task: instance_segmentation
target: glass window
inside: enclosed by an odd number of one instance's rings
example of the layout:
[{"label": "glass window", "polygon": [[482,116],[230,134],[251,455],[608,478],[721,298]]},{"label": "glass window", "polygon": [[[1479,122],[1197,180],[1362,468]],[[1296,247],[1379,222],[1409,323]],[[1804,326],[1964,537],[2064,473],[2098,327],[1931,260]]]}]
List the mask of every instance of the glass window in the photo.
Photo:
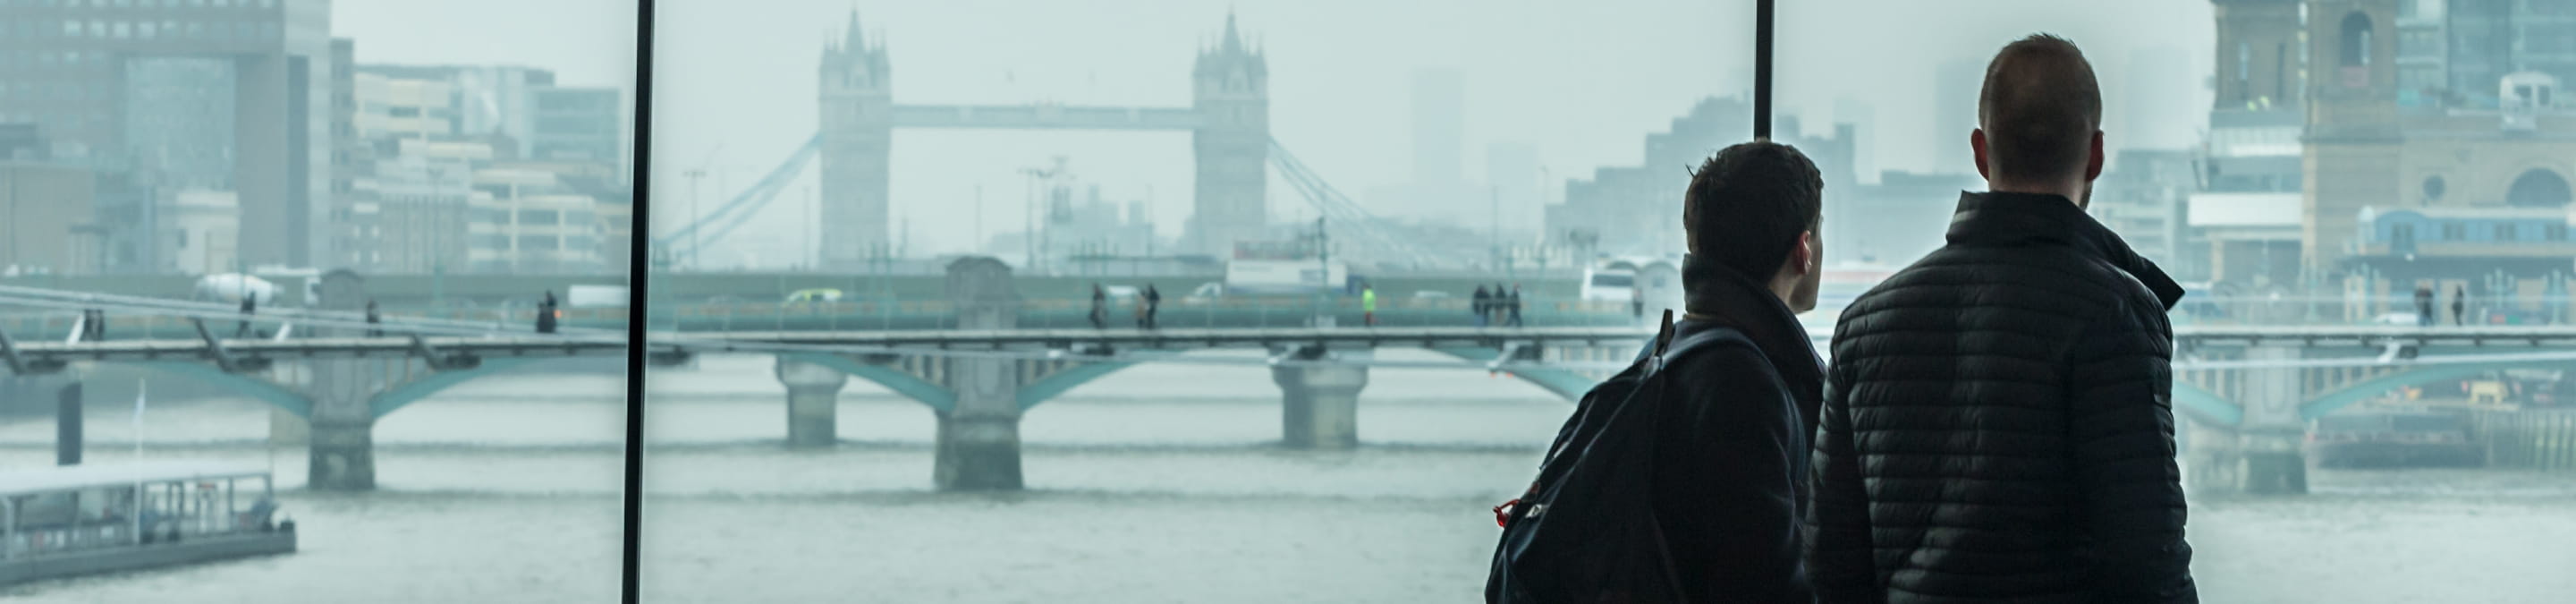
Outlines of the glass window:
[{"label": "glass window", "polygon": [[[2527,147],[2533,136],[2576,136],[2576,128],[2541,118],[2537,133],[2511,131],[2496,99],[2504,75],[2528,69],[2576,78],[2576,61],[2521,31],[2576,32],[2576,23],[2538,12],[2576,10],[2576,3],[2523,0],[2260,2],[2226,0],[2078,3],[2037,0],[1802,0],[1780,3],[1773,127],[1816,162],[1827,184],[1823,233],[1827,265],[1899,270],[1941,246],[1959,191],[1987,191],[1971,150],[1986,67],[2004,46],[2032,32],[2057,33],[2081,48],[2100,87],[2103,164],[2091,187],[2092,215],[2177,282],[2207,284],[2226,324],[2176,316],[2177,351],[2210,329],[2338,330],[2378,322],[2413,330],[2417,284],[2438,288],[2432,311],[2448,329],[2455,300],[2463,323],[2515,330],[2562,328],[2572,322],[2565,200],[2514,204],[2509,185],[2532,165],[2564,165],[2566,154]],[[2287,352],[2300,360],[2343,355],[2350,366],[2298,368],[2291,409],[2341,391],[2367,401],[2323,413],[2230,421],[2174,410],[2183,473],[2209,467],[2220,443],[2252,429],[2280,429],[2272,441],[2306,470],[2279,475],[2306,492],[2259,503],[2217,495],[2266,485],[2226,479],[2194,479],[2188,504],[2193,576],[2201,590],[2236,601],[2402,600],[2421,581],[2447,581],[2444,571],[2411,567],[2411,560],[2443,559],[2465,569],[2518,565],[2529,551],[2502,551],[2470,530],[2524,533],[2542,516],[2513,502],[2521,486],[2463,484],[2539,471],[2482,454],[2494,442],[2530,442],[2528,435],[2463,442],[2418,430],[2454,431],[2480,423],[2416,416],[2391,421],[2392,409],[2476,401],[2481,408],[2567,404],[2556,375],[2502,371],[2391,379],[2380,350],[2317,342]],[[2233,411],[2265,405],[2247,370],[2175,372],[2175,391],[2212,392]],[[2541,601],[2559,597],[2553,586],[2498,574],[2494,580],[2460,583],[2438,599]],[[2356,488],[2428,505],[2392,522],[2388,506],[2321,504]],[[1829,268],[1810,326],[1837,317],[1835,271]],[[2291,518],[2337,529],[2288,541],[2225,535],[2284,535]],[[2429,450],[2467,451],[2461,467],[2437,469]],[[2329,133],[2386,133],[2388,144],[2339,142]],[[2180,203],[2158,202],[2144,192],[2169,188],[2185,192]],[[2404,555],[2373,549],[2377,542],[2405,542]],[[2386,469],[2356,454],[2392,454]],[[2310,579],[2291,586],[2277,580],[2286,570]],[[2257,204],[2280,212],[2253,225]],[[2456,353],[2427,347],[2414,362]],[[2376,221],[2388,241],[2366,241]],[[2419,534],[2421,525],[2448,527],[2439,535]]]},{"label": "glass window", "polygon": [[[735,274],[890,271],[867,258],[976,254],[1077,272],[1081,255],[1233,257],[1238,245],[1297,239],[1313,229],[1315,209],[1278,182],[1328,183],[1383,216],[1382,239],[1360,244],[1362,226],[1328,222],[1333,259],[1392,256],[1409,244],[1443,251],[1445,271],[1525,283],[1532,313],[1579,299],[1583,258],[1560,233],[1591,227],[1603,256],[1661,256],[1682,247],[1677,207],[1688,174],[1712,146],[1751,137],[1752,0],[1472,3],[1474,27],[1451,27],[1470,4],[1401,2],[1246,4],[1229,20],[1224,2],[1172,2],[1150,23],[1099,11],[1057,11],[1041,0],[985,5],[906,3],[912,14],[838,8],[823,14],[717,0],[658,1],[656,40],[711,48],[751,43],[748,31],[800,40],[825,62],[748,68],[826,87],[907,86],[899,75],[973,68],[992,81],[943,90],[945,103],[1003,108],[1057,95],[1089,95],[1106,125],[1145,120],[1223,125],[1279,145],[1249,161],[1195,163],[1189,141],[1114,131],[900,131],[959,151],[896,143],[880,181],[815,179],[822,186],[759,184],[817,133],[744,119],[697,123],[665,110],[648,151],[606,139],[591,153],[607,159],[645,152],[687,159],[656,163],[649,227],[659,233],[703,223],[695,238],[630,234],[657,246],[657,284]],[[1357,448],[1266,452],[1284,428],[1263,418],[1226,435],[1154,436],[1149,415],[1108,403],[1120,396],[1173,397],[1206,417],[1271,412],[1279,391],[1266,369],[1144,364],[1048,397],[1041,412],[1069,424],[1135,427],[1133,432],[1044,431],[1035,417],[1019,425],[1021,477],[1030,489],[1102,493],[1125,502],[1085,508],[1090,527],[1009,534],[1062,548],[1047,556],[1054,577],[996,585],[970,569],[927,567],[871,596],[892,601],[990,600],[1336,602],[1471,600],[1492,552],[1494,534],[1405,512],[1389,500],[1481,511],[1507,499],[1571,407],[1540,388],[1484,379],[1485,372],[1426,370],[1406,386],[1529,409],[1452,415],[1436,433],[1363,418]],[[644,600],[829,599],[827,581],[761,582],[743,572],[864,554],[839,542],[864,532],[761,528],[727,533],[735,506],[681,507],[650,504],[643,544],[643,576],[695,568],[692,580],[647,580]],[[809,490],[787,469],[733,465],[688,443],[719,434],[706,427],[664,431],[644,442],[659,481],[645,496],[687,499],[693,485],[781,495]],[[821,115],[824,125],[904,114],[906,91],[881,104],[794,98],[749,89],[662,84],[651,104],[724,113]],[[858,435],[849,421],[836,433],[767,429],[765,440],[896,439],[886,480],[827,489],[865,501],[938,486],[935,424]],[[875,516],[930,542],[986,542],[1046,517],[1043,511],[933,502]],[[1293,492],[1299,512],[1368,528],[1337,539],[1228,537],[1246,493]],[[856,278],[791,281],[689,297],[689,305],[774,308],[798,290],[830,288],[842,302],[938,300]],[[1046,184],[1026,174],[1057,169],[1053,159],[1000,150],[1038,144],[1072,147],[1063,171],[1121,176],[1068,179],[1052,244],[1033,241],[1012,211],[1051,207]],[[548,100],[538,133],[580,133],[568,151],[621,124],[618,98]],[[1421,308],[1472,327],[1466,299],[1477,286],[1463,278],[1435,285],[1376,287],[1382,309]],[[1338,89],[1308,72],[1382,84],[1374,117],[1310,113],[1296,104]],[[1185,211],[1177,200],[1211,179],[1269,194],[1266,208],[1223,217]],[[1201,281],[1152,270],[1105,286],[1157,286],[1170,317]],[[654,368],[653,410],[696,405],[680,389],[716,376]],[[1497,242],[1554,242],[1544,291],[1534,263],[1490,263]],[[1103,443],[1196,442],[1218,450],[1097,457],[1077,450]],[[730,77],[746,67],[701,63],[656,73],[658,83]],[[1032,307],[1085,308],[1086,294],[1022,287]],[[918,42],[992,33],[973,46],[989,59],[964,60]],[[884,213],[811,201],[879,190],[890,200]],[[767,190],[766,209],[730,228],[728,201]],[[938,403],[859,384],[909,418]],[[1265,268],[1294,283],[1319,269],[1309,253]],[[697,552],[722,544],[759,550],[704,567]],[[1237,560],[1309,560],[1287,578]],[[1080,538],[1092,530],[1178,535],[1158,541]],[[1436,415],[1441,404],[1413,400],[1368,411]],[[1313,300],[1228,300],[1248,308],[1312,308]],[[1179,227],[1195,216],[1231,231],[1211,238]],[[1134,39],[1121,50],[1093,51],[1106,30]],[[1300,555],[1325,545],[1387,556]],[[1494,128],[1498,115],[1561,115]],[[1219,411],[1199,404],[1238,398],[1263,401]],[[1107,595],[1125,584],[1153,585],[1148,594]],[[936,268],[893,282],[939,283]],[[972,596],[950,595],[949,584],[987,585]],[[1185,379],[1234,385],[1181,392]],[[856,513],[856,506],[805,507],[814,514]],[[1312,173],[1290,174],[1282,155],[1291,154]],[[748,144],[749,129],[785,142]],[[1415,303],[1417,290],[1453,299]],[[964,513],[986,524],[939,522]],[[1391,451],[1439,449],[1418,459]]]},{"label": "glass window", "polygon": [[554,251],[560,249],[558,237],[551,235],[523,235],[518,238],[518,250],[522,252],[539,251]]},{"label": "glass window", "polygon": [[554,210],[520,210],[518,214],[519,222],[524,225],[542,225],[549,226],[557,224],[560,215]]}]

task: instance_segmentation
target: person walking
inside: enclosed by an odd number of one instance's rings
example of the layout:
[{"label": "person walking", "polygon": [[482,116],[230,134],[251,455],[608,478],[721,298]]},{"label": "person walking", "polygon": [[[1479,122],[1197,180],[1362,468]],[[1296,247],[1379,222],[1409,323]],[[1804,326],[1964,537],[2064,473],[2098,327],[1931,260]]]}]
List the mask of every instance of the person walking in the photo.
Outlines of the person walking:
[{"label": "person walking", "polygon": [[368,333],[368,337],[383,337],[383,329],[372,326],[382,324],[376,301],[370,299],[367,303],[365,309],[365,322],[371,325]]},{"label": "person walking", "polygon": [[1372,284],[1363,283],[1361,291],[1361,304],[1363,312],[1365,326],[1375,326],[1374,313],[1377,307],[1377,300]]},{"label": "person walking", "polygon": [[1105,291],[1098,283],[1094,283],[1092,289],[1090,311],[1088,316],[1095,329],[1105,329],[1106,296]]},{"label": "person walking", "polygon": [[1136,310],[1136,328],[1143,329],[1146,322],[1146,307],[1144,307],[1144,292],[1136,292],[1136,305],[1133,305],[1133,310]]},{"label": "person walking", "polygon": [[2418,318],[2418,326],[2433,326],[2436,321],[2434,293],[2430,286],[2420,285],[2414,290],[2414,297]]},{"label": "person walking", "polygon": [[1522,299],[1519,284],[1514,284],[1511,289],[1506,304],[1508,319],[1507,325],[1515,327],[1523,327],[1522,312]]},{"label": "person walking", "polygon": [[1489,316],[1488,307],[1491,302],[1491,294],[1481,283],[1474,292],[1471,304],[1472,311],[1476,318],[1476,327],[1486,327]]},{"label": "person walking", "polygon": [[1158,328],[1159,305],[1161,298],[1159,292],[1152,283],[1148,283],[1145,287],[1143,294],[1146,306],[1145,328],[1154,329]]},{"label": "person walking", "polygon": [[1989,191],[1961,193],[1943,245],[1853,301],[1837,321],[1814,458],[1808,568],[1820,603],[1953,602],[2197,602],[2174,433],[2171,310],[2184,288],[2084,210],[2106,160],[2099,86],[2080,49],[2062,38],[2041,34],[2006,45],[1988,65],[1970,145]]},{"label": "person walking", "polygon": [[542,334],[549,334],[556,333],[559,318],[558,303],[552,292],[548,290],[544,294],[538,306],[535,321],[536,332]]},{"label": "person walking", "polygon": [[2465,326],[2465,313],[2467,294],[2464,285],[2455,285],[2451,309],[2455,325]]}]

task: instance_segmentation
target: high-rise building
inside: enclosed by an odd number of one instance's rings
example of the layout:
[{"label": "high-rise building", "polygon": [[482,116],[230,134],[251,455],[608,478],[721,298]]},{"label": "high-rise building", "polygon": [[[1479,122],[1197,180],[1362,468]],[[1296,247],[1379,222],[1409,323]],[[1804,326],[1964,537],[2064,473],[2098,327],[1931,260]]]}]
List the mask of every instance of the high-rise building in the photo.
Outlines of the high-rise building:
[{"label": "high-rise building", "polygon": [[[465,137],[505,137],[513,143],[506,149],[495,149],[503,156],[528,157],[534,154],[533,141],[538,111],[535,105],[539,92],[556,87],[556,78],[551,70],[507,65],[409,65],[372,64],[356,66],[355,72],[391,80],[435,82],[447,97],[442,101],[422,100],[424,108],[436,107],[438,120],[448,125],[448,131],[435,133]],[[616,119],[613,104],[608,119]]]},{"label": "high-rise building", "polygon": [[89,167],[46,162],[0,161],[0,272],[88,273],[96,271],[101,240],[95,237],[93,218],[98,196],[99,173]]},{"label": "high-rise building", "polygon": [[601,232],[594,198],[576,193],[561,183],[551,171],[492,168],[474,172],[474,195],[468,198],[465,215],[468,265],[477,272],[530,273],[603,271],[598,242]]},{"label": "high-rise building", "polygon": [[1935,88],[1936,97],[1932,104],[1937,114],[1929,121],[1934,130],[1929,140],[1931,164],[1926,171],[1933,174],[1977,174],[1974,156],[1969,143],[1970,133],[1978,128],[1978,106],[1984,78],[1985,61],[1963,61],[1946,62],[1939,68]]},{"label": "high-rise building", "polygon": [[1536,146],[1525,142],[1498,142],[1485,146],[1485,182],[1491,196],[1490,203],[1497,208],[1499,229],[1519,233],[1535,233],[1543,230],[1542,179]]},{"label": "high-rise building", "polygon": [[1462,182],[1465,90],[1462,74],[1452,69],[1417,70],[1412,76],[1411,103],[1413,170],[1414,182],[1422,184]]},{"label": "high-rise building", "polygon": [[[10,104],[10,120],[44,124],[56,158],[135,167],[137,181],[204,182],[225,171],[221,154],[174,146],[204,145],[229,153],[230,188],[240,193],[239,253],[247,264],[307,265],[327,253],[327,236],[316,231],[328,212],[332,61],[328,0],[246,0],[211,6],[194,3],[0,3],[0,23],[14,24],[10,33],[42,50],[15,50],[15,60],[0,61],[0,80],[33,92]],[[150,224],[118,224],[115,228],[154,233]],[[152,130],[190,122],[189,115],[200,118],[175,132],[157,133]],[[228,105],[229,116],[209,121],[202,117]],[[194,88],[176,97],[154,94],[183,87]]]},{"label": "high-rise building", "polygon": [[525,157],[536,160],[597,162],[612,165],[623,165],[619,91],[614,88],[541,87],[532,90],[534,113],[532,128],[527,135]]}]

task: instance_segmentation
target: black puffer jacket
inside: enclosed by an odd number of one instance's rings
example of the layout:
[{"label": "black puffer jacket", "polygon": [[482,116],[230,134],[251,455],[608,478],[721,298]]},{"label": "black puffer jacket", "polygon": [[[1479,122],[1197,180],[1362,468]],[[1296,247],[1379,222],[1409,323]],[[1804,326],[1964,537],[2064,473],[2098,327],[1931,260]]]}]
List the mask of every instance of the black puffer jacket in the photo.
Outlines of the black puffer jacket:
[{"label": "black puffer jacket", "polygon": [[1823,602],[2195,602],[2169,399],[2171,332],[2165,313],[2182,295],[2178,285],[2063,196],[1973,192],[1962,196],[1947,237],[1949,243],[1855,300],[1837,324],[1814,464],[1810,574]]}]

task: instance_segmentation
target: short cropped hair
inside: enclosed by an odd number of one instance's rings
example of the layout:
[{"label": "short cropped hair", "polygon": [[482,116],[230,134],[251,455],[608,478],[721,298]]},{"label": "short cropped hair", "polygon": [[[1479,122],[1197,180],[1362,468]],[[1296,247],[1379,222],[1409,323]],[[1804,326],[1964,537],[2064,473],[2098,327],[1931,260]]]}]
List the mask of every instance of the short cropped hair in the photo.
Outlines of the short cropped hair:
[{"label": "short cropped hair", "polygon": [[1786,261],[1800,234],[1820,226],[1822,181],[1819,169],[1793,146],[1766,141],[1754,141],[1721,149],[1694,172],[1684,200],[1683,221],[1692,255],[1711,260],[1759,281],[1771,278]]},{"label": "short cropped hair", "polygon": [[1996,179],[2051,180],[2086,169],[2090,141],[2102,121],[2102,98],[2093,69],[2078,47],[2066,39],[2044,33],[2029,36],[2005,46],[1989,63],[1979,100],[1979,123],[1987,142],[1989,176]]}]

